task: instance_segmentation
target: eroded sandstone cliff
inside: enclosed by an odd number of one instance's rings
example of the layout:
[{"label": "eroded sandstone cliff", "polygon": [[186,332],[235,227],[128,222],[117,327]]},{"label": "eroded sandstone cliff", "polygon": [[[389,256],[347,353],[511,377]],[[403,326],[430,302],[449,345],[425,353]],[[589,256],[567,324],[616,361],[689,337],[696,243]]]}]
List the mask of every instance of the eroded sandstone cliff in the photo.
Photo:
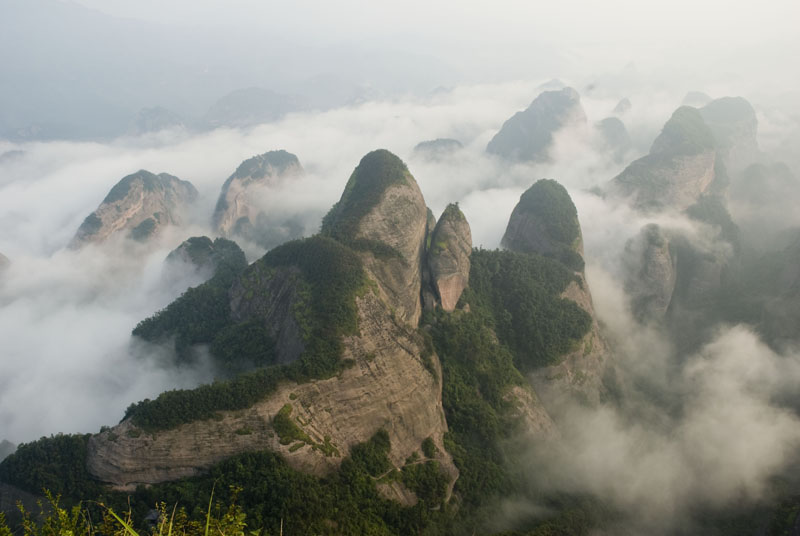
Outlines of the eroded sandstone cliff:
[{"label": "eroded sandstone cliff", "polygon": [[241,163],[237,169],[224,183],[213,216],[213,225],[217,232],[227,237],[238,236],[257,243],[265,242],[269,233],[268,224],[264,222],[265,214],[262,199],[269,194],[269,189],[292,177],[301,176],[304,172],[297,157],[283,149],[255,156]]},{"label": "eroded sandstone cliff", "polygon": [[470,257],[472,249],[471,231],[466,218],[456,204],[450,204],[445,210],[436,225],[432,234],[428,257],[431,274],[431,280],[443,309],[449,312],[454,310],[463,291],[469,283]]},{"label": "eroded sandstone cliff", "polygon": [[181,225],[184,210],[197,199],[198,193],[192,184],[165,173],[155,175],[143,169],[136,173],[125,177],[115,185],[97,209],[83,221],[69,247],[76,248],[91,242],[101,242],[113,234],[125,231],[130,238],[137,240],[145,240],[159,232],[166,225]]}]

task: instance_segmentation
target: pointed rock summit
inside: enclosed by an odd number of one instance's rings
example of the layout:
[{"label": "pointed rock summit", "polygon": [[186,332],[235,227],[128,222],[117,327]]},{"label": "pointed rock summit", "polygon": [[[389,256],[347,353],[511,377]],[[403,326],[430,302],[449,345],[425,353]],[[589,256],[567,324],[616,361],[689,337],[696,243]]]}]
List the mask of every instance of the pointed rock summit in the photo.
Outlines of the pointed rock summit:
[{"label": "pointed rock summit", "polygon": [[575,89],[569,87],[559,90],[542,92],[526,110],[517,113],[505,122],[500,130],[488,144],[487,151],[510,160],[547,162],[555,134],[566,127],[585,124],[587,120],[578,93]]},{"label": "pointed rock summit", "polygon": [[97,209],[83,221],[69,247],[76,248],[91,242],[102,242],[113,234],[124,231],[134,240],[145,240],[156,234],[165,226],[181,224],[183,211],[197,199],[198,192],[190,182],[181,180],[174,176],[164,173],[156,175],[144,170],[125,177],[115,185]]},{"label": "pointed rock summit", "polygon": [[573,392],[592,401],[598,401],[604,389],[602,381],[608,362],[609,353],[607,345],[601,334],[594,310],[591,294],[584,273],[582,235],[575,206],[565,188],[554,180],[541,179],[523,193],[510,218],[502,243],[505,248],[519,253],[536,254],[557,260],[573,272],[574,279],[561,294],[561,298],[572,301],[591,317],[591,328],[574,350],[562,356],[557,364],[538,369],[531,376],[536,391],[544,400],[554,401]]},{"label": "pointed rock summit", "polygon": [[259,202],[268,192],[269,188],[277,185],[286,178],[300,176],[304,171],[297,157],[283,149],[255,156],[241,163],[234,173],[225,181],[213,215],[213,224],[216,231],[227,237],[238,236],[259,244],[263,243],[269,231],[264,212]]},{"label": "pointed rock summit", "polygon": [[322,233],[350,246],[359,253],[368,271],[378,283],[384,300],[393,304],[399,318],[416,327],[421,313],[420,289],[421,285],[421,270],[427,227],[427,208],[421,192],[414,178],[400,159],[389,151],[381,149],[371,152],[364,156],[352,174],[340,199],[323,220]]},{"label": "pointed rock summit", "polygon": [[714,135],[698,110],[684,105],[674,112],[651,147],[649,154],[633,162],[619,175],[611,181],[609,191],[612,195],[628,198],[634,207],[641,210],[659,210],[670,208],[682,211],[697,202],[701,196],[709,190],[715,178],[716,155]]},{"label": "pointed rock summit", "polygon": [[[211,418],[195,411],[194,402],[180,406],[190,414],[180,417],[151,409],[171,396],[193,397],[207,388],[163,395],[160,400],[140,402],[112,432],[99,434],[89,441],[88,469],[96,478],[122,488],[191,476],[234,454],[267,448],[280,454],[292,468],[322,476],[336,469],[355,444],[366,441],[383,429],[390,439],[389,461],[400,470],[425,441],[435,446],[428,455],[446,475],[450,491],[458,473],[443,443],[447,426],[442,404],[442,371],[437,354],[426,350],[425,341],[417,330],[422,285],[421,278],[428,214],[419,188],[403,162],[389,151],[380,150],[367,154],[352,173],[341,199],[325,218],[321,234],[277,246],[234,277],[233,284],[214,286],[212,281],[187,292],[161,312],[139,324],[163,338],[180,337],[183,329],[193,343],[205,344],[215,361],[234,365],[243,359],[254,359],[269,349],[272,368],[257,369],[252,376],[236,377]],[[177,250],[190,259],[209,256],[209,239],[199,239]],[[417,499],[400,482],[388,482],[381,492],[412,505]],[[211,322],[197,322],[194,311],[207,308]],[[140,428],[160,421],[153,434],[137,434]]]},{"label": "pointed rock summit", "polygon": [[432,233],[428,256],[432,282],[438,296],[441,305],[444,310],[450,312],[454,310],[462,293],[468,284],[470,268],[470,256],[472,252],[472,243],[470,227],[464,215],[456,204],[451,204],[446,207]]},{"label": "pointed rock summit", "polygon": [[556,181],[542,178],[522,194],[512,213],[501,243],[504,248],[523,253],[535,253],[556,259],[575,271],[583,271],[582,246],[582,237],[576,209],[566,189]]},{"label": "pointed rock summit", "polygon": [[625,289],[631,300],[632,311],[635,317],[641,321],[660,319],[665,316],[670,305],[675,287],[677,275],[677,253],[670,245],[670,239],[657,224],[649,224],[642,229],[637,237],[627,243],[623,258],[626,269]]}]

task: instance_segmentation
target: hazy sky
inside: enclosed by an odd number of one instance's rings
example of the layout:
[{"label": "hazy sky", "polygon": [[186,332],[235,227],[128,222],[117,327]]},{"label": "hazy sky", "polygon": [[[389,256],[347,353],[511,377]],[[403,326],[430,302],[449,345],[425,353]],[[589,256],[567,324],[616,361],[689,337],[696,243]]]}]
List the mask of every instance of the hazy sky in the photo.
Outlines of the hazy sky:
[{"label": "hazy sky", "polygon": [[[511,46],[521,48],[530,45],[549,44],[568,54],[578,51],[612,61],[638,60],[691,53],[695,47],[702,46],[704,54],[768,46],[786,47],[787,60],[798,48],[796,24],[800,17],[800,3],[789,0],[771,0],[745,3],[720,0],[680,0],[665,2],[630,0],[536,2],[519,0],[499,0],[494,2],[409,0],[402,2],[378,2],[363,0],[320,1],[202,0],[75,0],[80,3],[110,14],[172,24],[254,27],[312,42],[362,41],[367,39],[408,49],[421,49],[448,56],[456,52],[479,55]],[[695,51],[683,61],[697,61]]]}]

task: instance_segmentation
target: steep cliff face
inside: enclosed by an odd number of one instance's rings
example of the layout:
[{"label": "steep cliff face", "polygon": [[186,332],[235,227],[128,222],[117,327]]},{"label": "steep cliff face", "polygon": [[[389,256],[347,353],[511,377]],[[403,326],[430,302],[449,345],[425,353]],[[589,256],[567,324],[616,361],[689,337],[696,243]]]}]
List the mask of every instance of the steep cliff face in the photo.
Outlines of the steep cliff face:
[{"label": "steep cliff face", "polygon": [[463,291],[468,284],[472,246],[470,227],[465,217],[456,204],[450,204],[445,210],[436,225],[432,235],[428,257],[431,274],[432,283],[438,295],[441,306],[447,312],[453,311]]},{"label": "steep cliff face", "polygon": [[235,172],[225,181],[213,215],[213,224],[217,232],[225,236],[238,236],[257,243],[261,243],[268,239],[267,223],[262,221],[265,216],[259,201],[268,194],[269,188],[289,178],[302,175],[304,171],[297,157],[283,149],[258,155],[242,162]]},{"label": "steep cliff face", "polygon": [[661,228],[653,223],[643,228],[639,234],[627,244],[623,260],[626,270],[625,287],[635,319],[643,323],[654,322],[672,333],[677,347],[687,351],[691,350],[703,341],[707,329],[721,319],[720,315],[728,306],[719,303],[720,293],[726,283],[726,275],[736,270],[737,262],[734,243],[728,242],[722,233],[713,239],[702,235],[694,235],[681,229]]},{"label": "steep cliff face", "polygon": [[757,140],[758,123],[755,110],[748,101],[740,97],[723,97],[709,102],[699,110],[705,122],[712,131],[720,157],[732,173],[743,169],[748,165],[756,161],[760,153]]},{"label": "steep cliff face", "polygon": [[612,195],[627,198],[636,209],[655,211],[669,208],[682,211],[694,204],[711,186],[715,178],[716,153],[714,136],[698,111],[692,107],[683,106],[675,111],[653,144],[648,155],[633,162],[619,175],[612,180],[608,190]]},{"label": "steep cliff face", "polygon": [[[411,453],[420,451],[421,442],[430,436],[438,448],[437,459],[454,481],[457,472],[444,448],[442,440],[446,425],[441,403],[441,372],[435,355],[428,366],[421,358],[422,350],[417,336],[392,318],[390,312],[377,296],[367,292],[358,302],[360,335],[346,338],[343,359],[353,359],[353,365],[331,378],[299,384],[291,382],[284,383],[266,399],[244,410],[219,412],[214,419],[188,423],[173,429],[151,433],[142,432],[129,420],[90,439],[88,469],[100,480],[121,488],[130,488],[140,483],[155,483],[199,474],[216,462],[238,453],[267,448],[281,453],[293,468],[319,475],[327,474],[338,466],[354,444],[365,441],[381,428],[389,432],[391,443],[390,459],[396,467],[402,467]],[[299,439],[286,441],[276,429],[275,418],[281,411],[300,432]]]},{"label": "steep cliff face", "polygon": [[91,242],[101,242],[113,234],[124,231],[134,240],[144,240],[158,233],[162,227],[169,225],[181,225],[182,213],[199,195],[192,184],[165,173],[155,175],[143,169],[136,173],[125,177],[115,185],[97,209],[83,221],[69,247],[76,248]]},{"label": "steep cliff face", "polygon": [[526,110],[517,113],[505,122],[500,130],[487,145],[487,152],[512,160],[523,161],[548,161],[549,151],[555,134],[566,127],[586,124],[586,115],[580,103],[580,97],[577,91],[568,87],[559,90],[547,91],[540,94]]},{"label": "steep cliff face", "polygon": [[677,252],[670,249],[670,239],[657,224],[648,224],[639,234],[626,245],[623,261],[626,269],[626,291],[630,297],[634,316],[642,321],[660,319],[665,316],[671,302],[677,276]]},{"label": "steep cliff face", "polygon": [[401,160],[387,150],[377,150],[366,155],[353,172],[340,199],[323,221],[322,232],[354,248],[359,254],[367,270],[378,284],[381,296],[386,302],[391,304],[397,316],[410,326],[416,327],[421,313],[420,291],[427,222],[427,209],[421,192],[415,180]]},{"label": "steep cliff face", "polygon": [[244,275],[235,282],[229,293],[231,316],[234,322],[241,323],[255,318],[266,327],[267,331],[275,340],[279,363],[290,363],[298,359],[305,349],[304,338],[305,333],[298,324],[294,313],[295,309],[302,307],[304,299],[304,289],[300,271],[294,267],[268,268],[256,262]]},{"label": "steep cliff face", "polygon": [[[325,223],[326,235],[285,244],[271,251],[236,278],[227,292],[229,318],[220,333],[229,334],[247,325],[265,330],[274,341],[277,363],[289,368],[270,388],[261,383],[253,402],[213,412],[213,418],[186,418],[175,425],[139,428],[135,414],[111,430],[92,437],[89,444],[88,469],[100,480],[121,488],[176,479],[201,473],[219,461],[239,453],[267,448],[282,454],[293,468],[323,476],[338,467],[353,445],[366,441],[382,428],[391,439],[390,461],[400,469],[428,437],[438,449],[435,458],[452,485],[458,473],[442,441],[447,428],[442,403],[442,370],[437,356],[426,347],[416,328],[421,286],[420,273],[428,213],[418,188],[402,162],[386,150],[368,154],[353,174],[341,199]],[[396,483],[381,488],[386,495],[412,503],[415,495]],[[220,339],[213,336],[212,353]]]},{"label": "steep cliff face", "polygon": [[600,329],[594,309],[590,290],[584,274],[580,273],[561,295],[562,299],[569,300],[575,303],[591,316],[591,327],[588,333],[579,341],[574,350],[565,354],[559,363],[536,370],[530,376],[531,382],[539,396],[548,404],[556,404],[563,397],[576,397],[592,403],[598,403],[605,392],[603,380],[609,365],[610,351]]},{"label": "steep cliff face", "polygon": [[591,328],[573,350],[562,356],[557,364],[537,369],[530,377],[537,392],[547,402],[552,403],[562,396],[576,394],[592,401],[598,401],[603,391],[602,381],[609,355],[608,347],[601,335],[594,310],[590,291],[583,270],[581,229],[577,219],[577,211],[566,189],[555,181],[543,179],[524,192],[513,211],[502,243],[505,248],[524,253],[534,253],[559,260],[574,273],[574,279],[563,292],[561,297],[574,302],[591,317]]}]

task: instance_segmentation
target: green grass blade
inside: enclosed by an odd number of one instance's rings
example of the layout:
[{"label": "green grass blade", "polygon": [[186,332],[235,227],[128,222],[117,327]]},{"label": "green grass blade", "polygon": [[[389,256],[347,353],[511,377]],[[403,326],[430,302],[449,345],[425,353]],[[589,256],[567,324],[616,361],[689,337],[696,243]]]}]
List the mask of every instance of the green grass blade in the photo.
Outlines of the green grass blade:
[{"label": "green grass blade", "polygon": [[210,515],[212,506],[214,491],[216,483],[212,487],[212,489],[208,507],[207,514],[205,530],[205,536],[209,536],[210,519]]},{"label": "green grass blade", "polygon": [[133,536],[139,536],[137,532],[127,523],[121,518],[110,508],[108,510],[111,515],[125,528],[126,532]]}]

